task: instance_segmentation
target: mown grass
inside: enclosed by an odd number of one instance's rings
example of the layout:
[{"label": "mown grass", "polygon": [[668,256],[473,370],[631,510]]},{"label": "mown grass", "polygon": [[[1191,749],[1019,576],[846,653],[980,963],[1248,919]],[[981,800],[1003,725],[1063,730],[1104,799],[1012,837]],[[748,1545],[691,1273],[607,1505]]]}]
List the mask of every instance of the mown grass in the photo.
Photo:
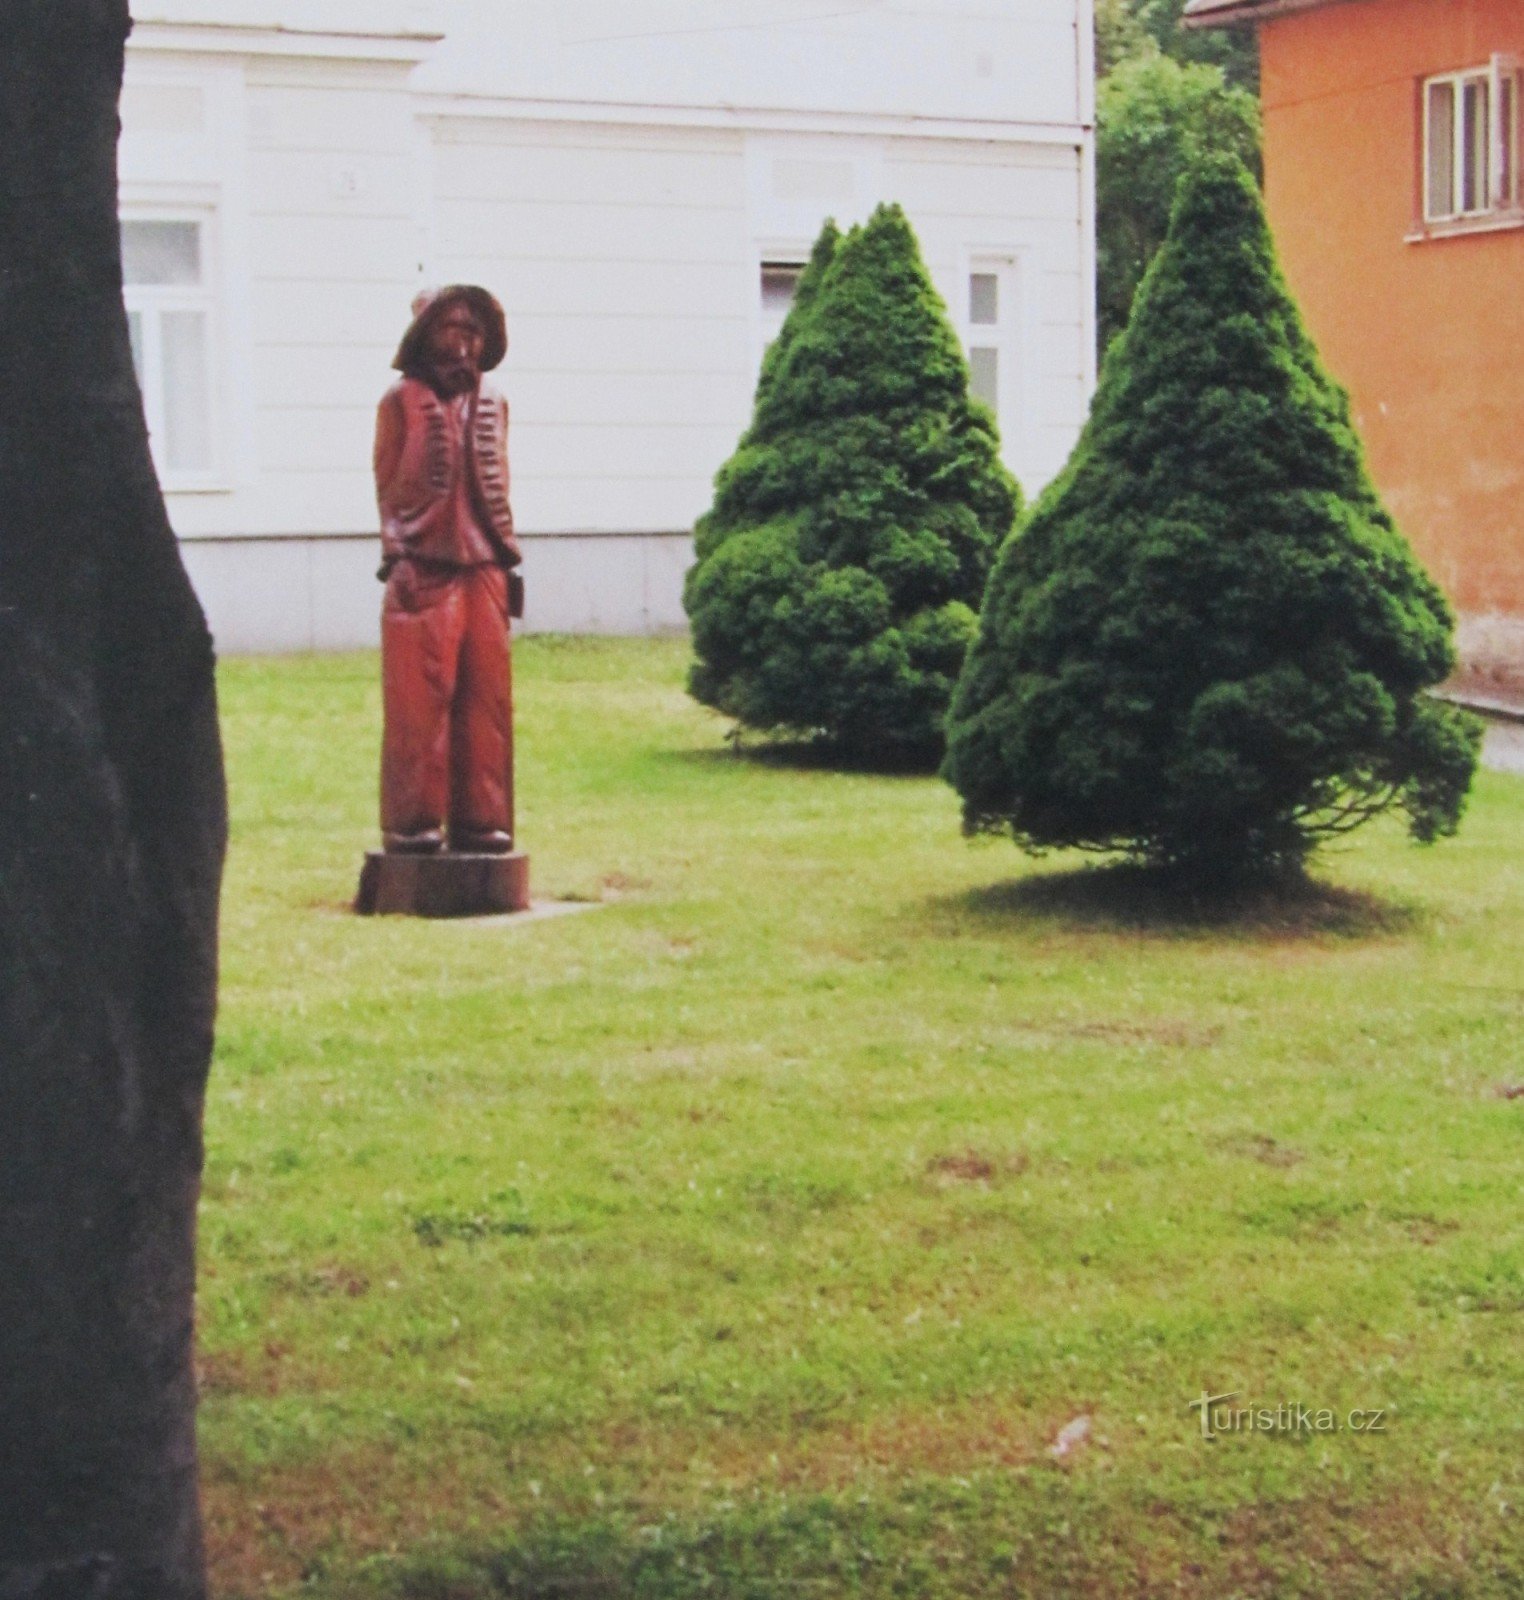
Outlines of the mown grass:
[{"label": "mown grass", "polygon": [[[1524,1076],[1524,784],[1485,774],[1460,839],[1420,852],[1383,823],[1324,861],[1325,891],[1212,913],[1161,901],[1138,882],[959,838],[955,797],[934,779],[858,775],[730,754],[719,722],[684,699],[681,643],[531,639],[518,646],[522,831],[539,897],[599,906],[585,915],[461,924],[354,918],[346,908],[373,825],[377,669],[370,656],[227,663],[221,672],[234,812],[202,1242],[203,1452],[218,1595],[410,1600],[863,1596],[1493,1597],[1524,1594],[1524,1264],[1520,1220],[1524,1103],[1501,1092]],[[1385,1410],[1380,1434],[1245,1434],[1204,1442],[1188,1402],[1206,1389],[1254,1404]],[[1060,1429],[1083,1415],[1091,1435],[1063,1458],[1049,1452]]]}]

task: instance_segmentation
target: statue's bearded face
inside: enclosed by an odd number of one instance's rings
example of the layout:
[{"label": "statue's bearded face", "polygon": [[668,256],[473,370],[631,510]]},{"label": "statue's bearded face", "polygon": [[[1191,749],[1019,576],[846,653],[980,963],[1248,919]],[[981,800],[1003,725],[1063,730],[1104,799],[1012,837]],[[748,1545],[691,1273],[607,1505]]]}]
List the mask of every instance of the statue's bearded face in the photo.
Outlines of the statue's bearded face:
[{"label": "statue's bearded face", "polygon": [[485,328],[465,302],[454,302],[429,330],[426,346],[431,380],[434,388],[444,396],[456,396],[474,391],[479,381],[485,341]]}]

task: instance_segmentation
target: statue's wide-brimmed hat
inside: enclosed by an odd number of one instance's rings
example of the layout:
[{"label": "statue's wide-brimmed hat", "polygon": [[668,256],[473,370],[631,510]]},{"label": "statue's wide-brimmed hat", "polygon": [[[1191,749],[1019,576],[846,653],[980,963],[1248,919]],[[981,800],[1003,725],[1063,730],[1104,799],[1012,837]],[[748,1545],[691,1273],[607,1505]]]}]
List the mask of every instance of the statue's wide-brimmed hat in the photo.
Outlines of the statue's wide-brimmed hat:
[{"label": "statue's wide-brimmed hat", "polygon": [[432,292],[421,305],[416,300],[414,320],[402,339],[393,362],[394,368],[405,373],[418,373],[428,366],[427,340],[430,330],[453,304],[464,302],[479,319],[485,332],[481,370],[486,373],[496,368],[505,357],[508,345],[505,313],[499,301],[487,290],[475,285],[451,285]]}]

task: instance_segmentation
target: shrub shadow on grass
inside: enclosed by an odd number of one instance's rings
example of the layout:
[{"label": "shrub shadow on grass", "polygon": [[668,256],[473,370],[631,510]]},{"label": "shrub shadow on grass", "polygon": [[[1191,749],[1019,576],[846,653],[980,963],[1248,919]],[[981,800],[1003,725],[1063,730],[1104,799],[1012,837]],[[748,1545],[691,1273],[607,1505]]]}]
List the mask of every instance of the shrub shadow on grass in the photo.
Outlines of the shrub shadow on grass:
[{"label": "shrub shadow on grass", "polygon": [[1084,928],[1150,934],[1226,933],[1277,940],[1333,936],[1353,938],[1390,937],[1413,932],[1426,919],[1423,907],[1304,877],[1208,889],[1157,868],[1122,862],[1074,869],[1043,872],[941,898],[939,906],[985,922],[1041,921],[1063,923]]},{"label": "shrub shadow on grass", "polygon": [[825,772],[882,777],[927,778],[936,775],[941,753],[886,753],[874,756],[846,750],[826,740],[796,740],[778,739],[747,743],[730,740],[724,748],[714,746],[668,751],[667,758],[701,764],[739,764],[788,771]]}]

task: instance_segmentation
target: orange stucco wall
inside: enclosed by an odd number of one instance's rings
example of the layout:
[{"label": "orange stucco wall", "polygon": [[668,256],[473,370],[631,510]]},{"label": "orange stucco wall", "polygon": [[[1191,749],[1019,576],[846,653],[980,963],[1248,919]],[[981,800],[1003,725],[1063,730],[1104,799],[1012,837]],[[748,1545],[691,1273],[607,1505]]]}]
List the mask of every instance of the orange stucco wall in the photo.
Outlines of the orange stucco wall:
[{"label": "orange stucco wall", "polygon": [[1473,627],[1490,616],[1513,620],[1516,648],[1524,648],[1524,228],[1408,242],[1417,215],[1419,83],[1427,75],[1483,65],[1499,50],[1524,55],[1524,0],[1345,0],[1267,23],[1261,28],[1267,202],[1287,275],[1328,366],[1349,389],[1375,477],[1399,523]]}]

